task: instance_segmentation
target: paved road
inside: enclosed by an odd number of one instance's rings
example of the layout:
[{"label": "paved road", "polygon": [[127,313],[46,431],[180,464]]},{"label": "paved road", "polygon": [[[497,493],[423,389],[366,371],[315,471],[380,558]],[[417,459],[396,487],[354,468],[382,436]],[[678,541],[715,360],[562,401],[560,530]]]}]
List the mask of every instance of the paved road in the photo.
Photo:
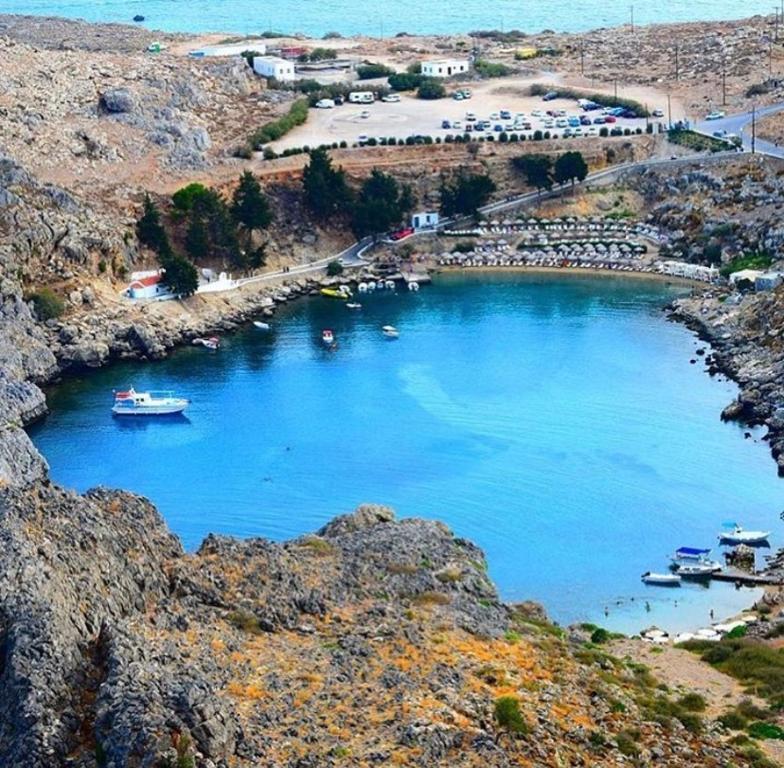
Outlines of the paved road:
[{"label": "paved road", "polygon": [[[751,151],[752,139],[752,133],[751,126],[754,116],[751,111],[727,116],[719,120],[711,121],[704,120],[694,124],[694,130],[710,136],[719,131],[737,135],[742,138],[744,150]],[[781,158],[784,158],[784,147],[780,147],[757,137],[755,143],[755,152]],[[784,111],[784,102],[764,107],[756,109],[756,119]]]}]

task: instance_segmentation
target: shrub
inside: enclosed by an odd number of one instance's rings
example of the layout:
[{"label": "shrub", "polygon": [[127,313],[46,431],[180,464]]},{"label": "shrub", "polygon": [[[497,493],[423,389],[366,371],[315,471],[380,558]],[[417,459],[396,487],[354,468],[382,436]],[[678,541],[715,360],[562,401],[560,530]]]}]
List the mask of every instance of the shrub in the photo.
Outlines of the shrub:
[{"label": "shrub", "polygon": [[389,76],[388,81],[389,87],[397,91],[408,91],[417,89],[423,82],[425,78],[420,74],[405,72],[407,73],[397,73]]},{"label": "shrub", "polygon": [[700,694],[694,693],[689,693],[680,698],[676,703],[681,707],[692,712],[703,712],[706,708],[706,701]]},{"label": "shrub", "polygon": [[250,139],[250,143],[254,148],[258,148],[264,144],[279,139],[295,127],[302,124],[307,120],[309,105],[307,99],[299,99],[292,104],[287,114],[262,126],[253,133]]},{"label": "shrub", "polygon": [[366,63],[356,68],[357,77],[361,80],[372,79],[388,76],[395,74],[394,70],[380,63]]},{"label": "shrub", "polygon": [[634,757],[638,756],[640,751],[632,734],[627,731],[622,731],[616,735],[616,743],[619,751],[626,756]]},{"label": "shrub", "polygon": [[64,301],[49,288],[44,287],[29,295],[28,300],[32,302],[35,313],[39,320],[44,321],[57,318],[63,314],[65,307]]},{"label": "shrub", "polygon": [[551,85],[537,83],[530,86],[530,94],[534,96],[541,96],[551,91],[556,91],[561,98],[580,99],[584,98],[604,107],[621,107],[634,111],[638,117],[648,117],[650,113],[643,104],[631,99],[618,97],[603,93],[594,93],[580,89],[560,86],[555,88]]},{"label": "shrub", "polygon": [[506,731],[510,734],[519,736],[529,734],[531,730],[530,726],[526,721],[521,713],[519,700],[513,696],[502,696],[495,701],[494,710],[494,717],[499,727]]},{"label": "shrub", "polygon": [[595,644],[602,644],[608,642],[610,638],[610,633],[606,630],[598,626],[591,634],[591,642]]},{"label": "shrub", "polygon": [[769,739],[784,740],[784,729],[773,723],[758,721],[749,725],[747,731],[752,737],[760,739]]},{"label": "shrub", "polygon": [[731,710],[719,716],[718,721],[725,727],[732,730],[741,730],[745,728],[747,724],[747,719],[736,711]]},{"label": "shrub", "polygon": [[481,77],[488,78],[501,77],[511,74],[514,70],[505,64],[477,59],[474,63],[474,69]]},{"label": "shrub", "polygon": [[419,86],[417,93],[417,98],[428,100],[433,100],[445,97],[446,91],[442,84],[432,79],[424,79]]},{"label": "shrub", "polygon": [[328,276],[336,276],[342,274],[344,270],[343,264],[338,260],[331,260],[327,265],[326,272]]}]

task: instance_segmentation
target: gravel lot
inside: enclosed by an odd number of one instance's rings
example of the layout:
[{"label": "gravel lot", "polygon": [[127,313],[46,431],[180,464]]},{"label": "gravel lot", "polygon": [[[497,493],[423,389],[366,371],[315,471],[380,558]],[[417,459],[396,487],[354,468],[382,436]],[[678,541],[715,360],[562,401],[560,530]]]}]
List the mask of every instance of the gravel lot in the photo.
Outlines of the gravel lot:
[{"label": "gravel lot", "polygon": [[[350,145],[357,142],[359,136],[405,138],[412,135],[446,136],[457,131],[441,129],[442,120],[461,120],[464,127],[466,112],[474,112],[480,120],[488,120],[491,114],[506,109],[513,114],[520,113],[530,116],[533,110],[564,109],[568,115],[583,115],[582,111],[573,100],[561,99],[545,102],[541,98],[527,95],[529,86],[535,82],[546,82],[545,78],[538,76],[534,78],[505,78],[468,84],[473,94],[470,100],[459,101],[449,98],[426,102],[404,93],[399,103],[386,103],[379,101],[369,105],[347,104],[331,109],[311,109],[307,123],[295,129],[271,146],[277,151],[292,147],[310,146],[345,141]],[[619,91],[619,95],[644,101],[650,110],[660,109],[667,113],[667,95],[652,88],[646,89],[637,87],[631,92]],[[645,129],[646,119],[630,120],[619,119],[615,126]],[[681,119],[682,115],[679,105],[673,103],[673,120]],[[533,129],[544,129],[542,120],[532,118]],[[372,85],[357,84],[357,90],[372,90]],[[492,120],[493,124],[499,123],[506,124],[510,120]],[[591,112],[591,118],[599,116],[600,112]],[[448,86],[449,90],[463,86]],[[598,89],[609,93],[613,89]],[[564,129],[553,129],[560,134]]]}]

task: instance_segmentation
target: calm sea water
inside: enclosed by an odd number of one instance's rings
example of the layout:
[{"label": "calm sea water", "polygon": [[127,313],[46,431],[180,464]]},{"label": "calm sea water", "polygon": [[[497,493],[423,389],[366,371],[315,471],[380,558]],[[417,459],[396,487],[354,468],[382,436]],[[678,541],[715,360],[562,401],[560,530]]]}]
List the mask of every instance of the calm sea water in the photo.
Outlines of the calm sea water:
[{"label": "calm sea water", "polygon": [[635,24],[740,18],[757,14],[770,14],[774,3],[757,0],[741,3],[730,0],[669,0],[665,4],[654,0],[637,0],[633,3],[581,0],[566,3],[559,0],[540,0],[535,3],[523,3],[516,0],[495,0],[491,3],[444,3],[437,0],[402,0],[370,7],[360,0],[288,0],[284,2],[262,4],[251,0],[83,0],[3,0],[0,13],[57,15],[94,21],[130,22],[137,13],[146,17],[146,25],[155,29],[180,32],[231,32],[249,34],[270,30],[319,36],[335,31],[345,35],[360,34],[390,36],[403,31],[411,33],[456,33],[482,29],[519,29],[532,33],[547,29],[572,32],[629,23],[633,4]]},{"label": "calm sea water", "polygon": [[[50,393],[51,416],[30,431],[58,481],[81,491],[100,483],[149,495],[190,549],[209,532],[283,539],[314,530],[332,517],[368,500],[392,505],[400,515],[439,518],[486,549],[492,574],[506,599],[540,599],[559,621],[591,620],[622,631],[635,631],[653,622],[676,630],[706,623],[711,607],[720,618],[748,605],[754,596],[725,585],[662,590],[640,584],[641,572],[666,568],[666,555],[680,545],[712,546],[723,521],[738,519],[749,528],[773,528],[779,543],[784,482],[778,479],[764,443],[719,420],[720,408],[736,394],[734,384],[707,377],[701,366],[688,364],[697,343],[690,331],[666,321],[661,309],[677,290],[659,283],[609,277],[540,277],[529,275],[446,276],[417,293],[367,295],[359,313],[322,298],[297,301],[279,314],[269,335],[251,328],[227,339],[218,354],[190,348],[156,364],[120,364],[65,383]],[[112,419],[111,390],[133,384],[138,389],[171,386],[194,400],[185,420]],[[332,327],[340,344],[334,353],[322,349],[320,331]],[[400,340],[385,340],[378,329],[388,322],[401,328]]]}]

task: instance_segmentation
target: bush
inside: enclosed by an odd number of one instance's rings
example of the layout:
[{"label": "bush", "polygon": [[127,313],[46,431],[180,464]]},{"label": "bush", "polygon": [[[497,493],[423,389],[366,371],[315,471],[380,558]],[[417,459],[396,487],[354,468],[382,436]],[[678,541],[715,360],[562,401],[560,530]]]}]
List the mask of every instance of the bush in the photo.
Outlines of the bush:
[{"label": "bush", "polygon": [[731,710],[721,715],[718,720],[724,727],[733,730],[741,730],[745,728],[748,720],[736,711]]},{"label": "bush", "polygon": [[520,708],[519,700],[513,696],[502,696],[495,701],[494,710],[494,717],[500,728],[505,730],[512,735],[525,735],[531,733],[531,728],[522,715]]},{"label": "bush", "polygon": [[338,260],[331,260],[327,265],[326,272],[328,276],[336,276],[342,274],[344,270],[343,264]]},{"label": "bush", "polygon": [[784,740],[784,729],[772,723],[766,722],[758,721],[753,723],[748,727],[747,731],[752,737],[760,739],[769,739]]},{"label": "bush", "polygon": [[771,265],[774,259],[769,253],[763,251],[761,252],[750,252],[736,258],[721,268],[720,272],[722,276],[727,277],[734,272],[749,269],[766,269]]},{"label": "bush", "polygon": [[688,711],[693,712],[703,712],[706,708],[706,701],[700,694],[694,693],[689,693],[680,698],[677,702],[678,705]]},{"label": "bush", "polygon": [[616,735],[616,741],[618,749],[621,753],[627,756],[634,757],[638,756],[640,751],[635,739],[628,731],[622,731]]},{"label": "bush", "polygon": [[361,80],[372,79],[388,76],[395,74],[394,70],[380,63],[366,63],[356,68],[357,77]]},{"label": "bush", "polygon": [[397,73],[389,76],[388,81],[389,87],[397,91],[408,91],[418,89],[425,79],[421,74],[407,73]]},{"label": "bush", "polygon": [[560,86],[554,88],[552,85],[536,83],[530,86],[530,95],[535,96],[541,96],[555,90],[561,98],[582,99],[587,99],[604,107],[620,107],[634,111],[638,117],[648,117],[650,114],[643,104],[631,99],[617,97],[602,93],[594,93],[580,89]]},{"label": "bush", "polygon": [[514,70],[506,65],[501,63],[485,61],[486,60],[477,59],[474,63],[474,69],[481,77],[488,78],[501,77],[511,74]]},{"label": "bush", "polygon": [[257,149],[267,142],[275,141],[283,136],[295,127],[304,123],[307,119],[309,106],[307,99],[299,99],[292,104],[287,114],[282,117],[268,123],[256,130],[252,135],[250,139],[250,145]]},{"label": "bush", "polygon": [[598,626],[591,634],[591,642],[598,645],[608,642],[610,638],[610,633],[606,630]]},{"label": "bush", "polygon": [[45,321],[59,317],[63,314],[65,307],[64,301],[49,288],[44,287],[33,293],[28,296],[28,300],[32,302],[35,313],[39,320]]},{"label": "bush", "polygon": [[428,100],[433,100],[443,98],[446,96],[446,90],[442,84],[432,79],[423,79],[416,93],[418,98]]}]

